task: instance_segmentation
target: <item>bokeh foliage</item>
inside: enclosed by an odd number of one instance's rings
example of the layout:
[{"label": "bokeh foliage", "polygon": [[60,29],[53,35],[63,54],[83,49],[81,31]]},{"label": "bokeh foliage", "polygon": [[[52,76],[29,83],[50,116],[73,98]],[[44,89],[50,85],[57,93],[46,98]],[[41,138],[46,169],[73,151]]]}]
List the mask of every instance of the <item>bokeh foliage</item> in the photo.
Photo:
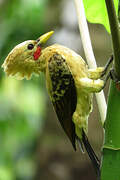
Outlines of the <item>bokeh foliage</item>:
[{"label": "bokeh foliage", "polygon": [[[1,69],[0,74],[0,137],[0,180],[28,179],[32,179],[34,175],[35,171],[35,158],[33,152],[35,149],[37,139],[40,134],[40,130],[42,133],[42,128],[44,121],[45,111],[46,97],[44,89],[44,82],[42,77],[38,79],[34,78],[30,81],[17,81],[11,78],[5,77],[5,75]],[[0,8],[0,65],[2,64],[9,51],[17,44],[25,40],[38,38],[40,35],[46,31],[45,27],[46,13],[48,2],[48,0],[9,0],[1,1]]]}]

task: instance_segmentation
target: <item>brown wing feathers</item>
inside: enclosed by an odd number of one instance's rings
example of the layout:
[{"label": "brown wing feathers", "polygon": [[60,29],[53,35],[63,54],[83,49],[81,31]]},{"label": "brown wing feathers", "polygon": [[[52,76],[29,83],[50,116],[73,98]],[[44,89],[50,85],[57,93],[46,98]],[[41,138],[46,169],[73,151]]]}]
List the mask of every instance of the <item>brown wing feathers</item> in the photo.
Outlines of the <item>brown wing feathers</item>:
[{"label": "brown wing feathers", "polygon": [[59,121],[60,121],[61,125],[69,138],[75,150],[76,150],[75,139],[76,135],[75,134],[75,126],[73,122],[72,121],[72,116],[76,108],[77,99],[76,90],[73,77],[65,60],[62,56],[58,54],[54,54],[50,59],[48,65],[50,78],[51,78],[52,89],[50,93],[51,99],[55,110]]}]

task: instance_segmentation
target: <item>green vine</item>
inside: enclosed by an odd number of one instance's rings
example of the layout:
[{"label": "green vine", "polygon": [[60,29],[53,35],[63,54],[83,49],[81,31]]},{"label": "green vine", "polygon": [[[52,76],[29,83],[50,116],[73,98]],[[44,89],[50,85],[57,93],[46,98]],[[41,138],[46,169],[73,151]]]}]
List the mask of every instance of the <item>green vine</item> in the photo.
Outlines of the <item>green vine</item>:
[{"label": "green vine", "polygon": [[[103,148],[103,159],[101,171],[101,180],[119,180],[120,178],[120,169],[119,171],[120,163],[120,113],[119,109],[120,105],[120,91],[117,87],[116,89],[116,83],[112,81],[110,86],[108,102],[107,113],[105,125],[105,140]],[[111,33],[111,37],[113,46],[114,62],[114,66],[115,72],[118,78],[120,78],[120,39],[119,24],[118,20],[114,6],[113,0],[105,0],[108,14],[110,26]]]}]

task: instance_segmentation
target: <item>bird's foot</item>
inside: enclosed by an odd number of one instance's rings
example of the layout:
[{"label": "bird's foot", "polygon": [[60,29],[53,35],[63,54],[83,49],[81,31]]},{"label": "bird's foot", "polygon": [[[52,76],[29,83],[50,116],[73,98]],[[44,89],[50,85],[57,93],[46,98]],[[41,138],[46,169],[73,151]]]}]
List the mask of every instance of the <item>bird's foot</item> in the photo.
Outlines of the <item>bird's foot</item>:
[{"label": "bird's foot", "polygon": [[104,70],[101,75],[101,79],[105,74],[106,76],[106,73],[109,67],[113,60],[113,55],[111,55],[106,64],[104,68]]}]

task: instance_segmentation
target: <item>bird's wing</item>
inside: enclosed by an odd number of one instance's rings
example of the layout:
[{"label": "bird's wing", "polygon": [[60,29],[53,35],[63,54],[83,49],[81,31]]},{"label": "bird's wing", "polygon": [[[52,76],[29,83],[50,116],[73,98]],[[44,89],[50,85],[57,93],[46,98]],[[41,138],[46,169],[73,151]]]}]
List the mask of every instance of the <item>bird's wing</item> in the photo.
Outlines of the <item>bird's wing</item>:
[{"label": "bird's wing", "polygon": [[55,110],[58,118],[61,124],[61,125],[69,138],[75,150],[76,150],[75,139],[76,138],[75,131],[75,126],[72,120],[73,113],[75,112],[77,101],[77,97],[75,83],[72,75],[66,61],[60,54],[56,53],[49,59],[48,63],[48,67],[49,75],[51,83],[51,88],[49,91],[50,96]]}]

